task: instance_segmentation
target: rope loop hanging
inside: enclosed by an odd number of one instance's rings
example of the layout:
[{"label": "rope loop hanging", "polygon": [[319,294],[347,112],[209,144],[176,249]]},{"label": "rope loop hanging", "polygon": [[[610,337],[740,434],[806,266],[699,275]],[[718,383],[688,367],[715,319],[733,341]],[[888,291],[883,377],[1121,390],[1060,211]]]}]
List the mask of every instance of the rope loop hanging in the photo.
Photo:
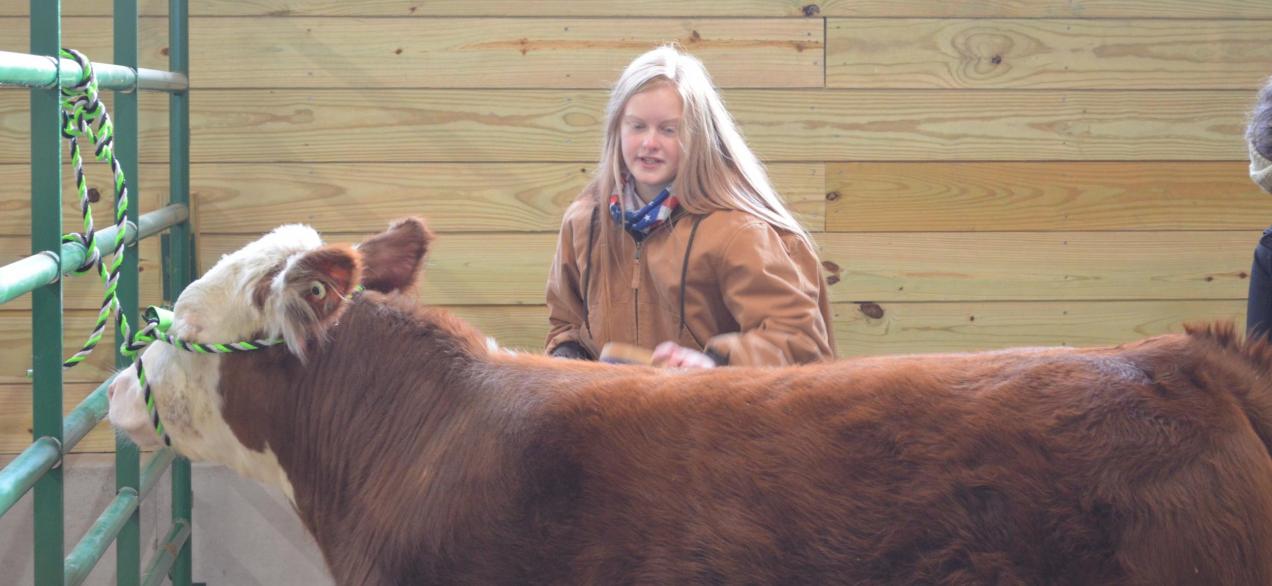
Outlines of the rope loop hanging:
[{"label": "rope loop hanging", "polygon": [[[73,272],[80,274],[96,269],[105,289],[97,318],[92,331],[81,348],[62,363],[68,369],[84,362],[102,340],[112,311],[121,336],[120,353],[134,363],[150,417],[157,433],[168,446],[171,442],[162,425],[140,354],[147,346],[156,341],[163,341],[185,351],[200,353],[226,353],[252,351],[283,343],[279,338],[213,344],[184,341],[166,333],[172,319],[171,311],[151,306],[145,311],[144,326],[134,333],[122,309],[117,292],[120,269],[124,259],[129,195],[124,171],[114,152],[114,127],[99,94],[97,81],[89,59],[77,50],[61,48],[60,58],[73,60],[81,67],[81,77],[74,85],[61,88],[61,133],[68,143],[82,218],[82,232],[63,235],[62,242],[78,243],[85,248],[85,259]],[[81,138],[94,144],[94,158],[111,165],[115,191],[115,237],[108,258],[99,251],[80,145]]]}]

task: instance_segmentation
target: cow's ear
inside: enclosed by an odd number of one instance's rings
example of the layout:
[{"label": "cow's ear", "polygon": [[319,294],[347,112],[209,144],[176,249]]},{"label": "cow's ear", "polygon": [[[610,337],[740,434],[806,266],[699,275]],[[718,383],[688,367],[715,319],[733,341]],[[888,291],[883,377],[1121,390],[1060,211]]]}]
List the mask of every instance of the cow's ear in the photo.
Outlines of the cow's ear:
[{"label": "cow's ear", "polygon": [[361,255],[364,267],[362,281],[365,288],[386,293],[414,287],[433,236],[421,218],[407,218],[395,221],[386,231],[357,245],[357,252]]},{"label": "cow's ear", "polygon": [[275,325],[291,350],[303,360],[311,342],[324,338],[328,327],[336,322],[362,277],[363,268],[359,253],[347,245],[328,245],[307,252],[291,261],[278,277],[281,294],[276,296],[277,304],[274,314]]}]

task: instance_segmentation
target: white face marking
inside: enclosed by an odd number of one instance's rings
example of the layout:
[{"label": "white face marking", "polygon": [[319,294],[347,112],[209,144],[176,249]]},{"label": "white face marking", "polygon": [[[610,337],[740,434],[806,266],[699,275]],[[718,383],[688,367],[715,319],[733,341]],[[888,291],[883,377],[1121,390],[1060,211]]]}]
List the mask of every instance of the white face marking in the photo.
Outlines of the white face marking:
[{"label": "white face marking", "polygon": [[[142,359],[161,421],[177,452],[190,459],[221,463],[244,475],[278,487],[292,499],[292,487],[271,449],[261,452],[250,450],[239,441],[222,415],[222,398],[218,392],[220,356],[187,352],[158,341],[144,351]],[[276,335],[283,329],[267,302],[264,312],[251,300],[256,286],[272,270],[299,254],[322,246],[318,233],[306,226],[288,224],[234,253],[226,256],[197,281],[186,288],[175,305],[173,324],[168,332],[188,341],[219,343],[243,341],[263,332]],[[120,373],[110,388],[109,421],[142,449],[163,447],[152,424],[134,366]]]}]

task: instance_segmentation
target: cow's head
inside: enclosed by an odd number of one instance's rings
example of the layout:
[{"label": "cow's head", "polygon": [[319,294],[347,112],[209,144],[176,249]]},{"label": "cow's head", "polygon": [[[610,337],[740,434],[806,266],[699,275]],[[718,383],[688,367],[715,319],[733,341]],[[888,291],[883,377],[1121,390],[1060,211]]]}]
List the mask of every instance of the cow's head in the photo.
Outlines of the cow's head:
[{"label": "cow's head", "polygon": [[[432,236],[421,220],[411,219],[395,222],[388,230],[356,246],[324,244],[315,229],[302,225],[285,225],[222,259],[199,279],[187,287],[176,302],[169,333],[188,342],[226,343],[266,338],[282,339],[291,353],[303,360],[316,344],[321,344],[328,328],[335,323],[358,286],[386,293],[413,287]],[[221,355],[186,352],[161,341],[147,348],[141,358],[161,421],[176,451],[193,460],[214,460],[264,481],[287,486],[272,452],[249,449],[236,437],[222,415],[222,399],[218,390]],[[162,443],[152,424],[134,365],[120,373],[110,388],[109,421],[141,448],[158,448]]]}]

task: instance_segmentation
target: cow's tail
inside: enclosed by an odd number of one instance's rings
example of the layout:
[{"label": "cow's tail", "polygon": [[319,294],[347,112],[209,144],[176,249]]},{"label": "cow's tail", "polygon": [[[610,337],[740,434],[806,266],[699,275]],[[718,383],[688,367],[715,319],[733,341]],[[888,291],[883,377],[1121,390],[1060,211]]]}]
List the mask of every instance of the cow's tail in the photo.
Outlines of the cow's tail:
[{"label": "cow's tail", "polygon": [[1234,323],[1224,322],[1200,324],[1185,324],[1185,331],[1193,338],[1215,345],[1226,355],[1239,357],[1250,368],[1242,370],[1239,380],[1226,389],[1239,401],[1255,432],[1259,436],[1268,452],[1272,456],[1272,344],[1268,336],[1258,335],[1248,339],[1238,333]]}]

